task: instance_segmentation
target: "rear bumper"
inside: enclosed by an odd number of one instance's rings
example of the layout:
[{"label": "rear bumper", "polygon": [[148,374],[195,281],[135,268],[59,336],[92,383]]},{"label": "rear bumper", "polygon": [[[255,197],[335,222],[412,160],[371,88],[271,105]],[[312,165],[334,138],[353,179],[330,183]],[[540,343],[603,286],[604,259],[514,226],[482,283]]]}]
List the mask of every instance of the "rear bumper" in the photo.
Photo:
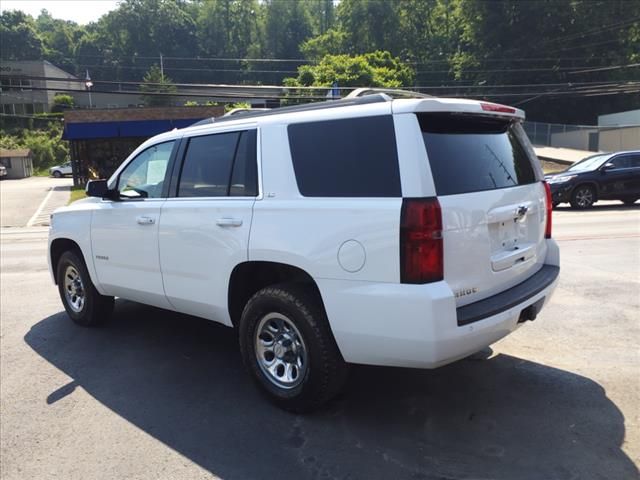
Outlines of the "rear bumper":
[{"label": "rear bumper", "polygon": [[[457,309],[453,292],[445,281],[425,285],[383,284],[337,280],[318,280],[332,330],[345,361],[363,364],[423,368],[435,368],[458,360],[489,346],[520,327],[523,311],[531,307],[523,316],[533,317],[550,299],[557,285],[559,272],[556,242],[551,241],[553,253],[547,257],[549,263],[527,281],[494,297]],[[458,324],[459,318],[474,320],[462,325]]]},{"label": "rear bumper", "polygon": [[559,267],[552,265],[544,265],[540,270],[525,281],[503,292],[483,300],[458,308],[456,313],[458,326],[464,326],[491,317],[515,307],[522,305],[555,282],[559,274]]}]

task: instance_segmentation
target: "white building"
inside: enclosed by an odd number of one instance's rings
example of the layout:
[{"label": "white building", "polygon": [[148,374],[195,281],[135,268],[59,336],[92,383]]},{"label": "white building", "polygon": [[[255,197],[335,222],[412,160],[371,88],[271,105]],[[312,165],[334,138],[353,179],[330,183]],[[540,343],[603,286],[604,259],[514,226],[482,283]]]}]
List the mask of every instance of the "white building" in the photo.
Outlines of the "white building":
[{"label": "white building", "polygon": [[71,94],[85,90],[84,82],[79,82],[75,76],[59,68],[47,61],[3,61],[0,65],[0,113],[20,115],[49,112],[58,88],[61,93]]},{"label": "white building", "polygon": [[632,110],[610,114],[602,115],[598,115],[598,126],[627,126],[631,125],[640,126],[640,109],[635,109],[637,110]]}]

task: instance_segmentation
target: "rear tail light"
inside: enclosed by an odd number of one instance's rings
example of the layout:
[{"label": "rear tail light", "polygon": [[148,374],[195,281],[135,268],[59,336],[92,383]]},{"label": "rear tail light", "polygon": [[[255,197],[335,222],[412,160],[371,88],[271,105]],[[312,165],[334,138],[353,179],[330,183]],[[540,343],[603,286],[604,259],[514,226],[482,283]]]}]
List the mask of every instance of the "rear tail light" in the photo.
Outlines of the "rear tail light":
[{"label": "rear tail light", "polygon": [[543,182],[545,188],[546,196],[546,219],[545,234],[545,238],[551,238],[552,234],[552,218],[553,204],[551,191],[550,186],[547,182]]},{"label": "rear tail light", "polygon": [[401,283],[421,284],[439,281],[443,279],[443,254],[442,221],[441,209],[437,198],[429,198],[425,199],[403,199],[401,214],[400,233],[400,247]]}]

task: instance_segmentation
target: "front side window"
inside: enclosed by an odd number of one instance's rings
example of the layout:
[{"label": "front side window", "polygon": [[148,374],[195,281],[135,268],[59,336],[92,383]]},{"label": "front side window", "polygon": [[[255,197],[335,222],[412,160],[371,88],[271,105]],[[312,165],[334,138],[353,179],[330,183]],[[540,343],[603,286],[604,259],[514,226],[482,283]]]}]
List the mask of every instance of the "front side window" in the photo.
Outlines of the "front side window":
[{"label": "front side window", "polygon": [[612,159],[607,163],[612,165],[612,169],[616,169],[614,170],[620,169],[631,168],[631,160],[629,156],[622,156]]},{"label": "front side window", "polygon": [[162,195],[163,187],[168,165],[175,141],[170,141],[153,146],[145,150],[129,163],[119,176],[118,189],[121,197],[126,198],[160,198]]},{"label": "front side window", "polygon": [[194,137],[189,140],[179,181],[178,192],[178,197],[215,197],[238,196],[257,196],[257,188],[256,130],[233,132]]}]

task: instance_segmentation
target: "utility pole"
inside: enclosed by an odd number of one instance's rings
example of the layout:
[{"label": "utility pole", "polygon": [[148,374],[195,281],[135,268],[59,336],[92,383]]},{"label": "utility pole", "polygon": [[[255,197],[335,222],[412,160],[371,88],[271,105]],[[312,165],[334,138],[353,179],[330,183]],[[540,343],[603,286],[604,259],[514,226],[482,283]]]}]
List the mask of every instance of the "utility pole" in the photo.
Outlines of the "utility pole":
[{"label": "utility pole", "polygon": [[161,79],[164,84],[164,77],[163,60],[163,56],[161,52],[160,55],[160,60],[161,78]]}]

